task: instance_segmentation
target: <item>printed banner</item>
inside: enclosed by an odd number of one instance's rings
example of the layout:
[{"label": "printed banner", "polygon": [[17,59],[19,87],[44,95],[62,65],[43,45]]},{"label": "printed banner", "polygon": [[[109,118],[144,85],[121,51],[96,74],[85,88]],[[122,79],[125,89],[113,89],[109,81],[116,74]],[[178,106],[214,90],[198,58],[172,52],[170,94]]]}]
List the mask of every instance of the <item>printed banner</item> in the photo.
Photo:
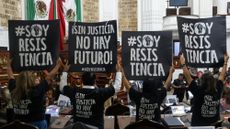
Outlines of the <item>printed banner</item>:
[{"label": "printed banner", "polygon": [[116,62],[117,48],[117,28],[116,21],[114,20],[112,21],[94,23],[70,22],[69,25],[69,63],[71,64],[70,71],[81,72],[87,71],[88,72],[110,72],[115,71]]},{"label": "printed banner", "polygon": [[225,17],[221,16],[223,17],[218,17],[199,19],[191,19],[179,17],[177,17],[178,23],[178,28],[180,40],[182,44],[182,50],[186,60],[186,64],[191,67],[198,67],[202,68],[215,67],[220,67],[223,65],[224,61],[224,54],[226,51],[226,22]]},{"label": "printed banner", "polygon": [[168,31],[155,31],[157,32],[151,31],[153,32],[149,31],[144,32],[144,31],[139,32],[135,31],[128,31],[122,33],[122,59],[124,70],[126,74],[126,77],[130,80],[143,80],[149,78],[165,79],[165,78],[168,74],[170,67],[172,63],[172,32]]},{"label": "printed banner", "polygon": [[12,67],[14,71],[35,70],[40,70],[49,69],[55,64],[59,54],[59,26],[59,21],[57,20],[51,21],[53,20],[45,21],[29,21],[15,20],[11,20],[13,21],[9,21],[9,44],[10,56],[13,60],[12,61]]}]

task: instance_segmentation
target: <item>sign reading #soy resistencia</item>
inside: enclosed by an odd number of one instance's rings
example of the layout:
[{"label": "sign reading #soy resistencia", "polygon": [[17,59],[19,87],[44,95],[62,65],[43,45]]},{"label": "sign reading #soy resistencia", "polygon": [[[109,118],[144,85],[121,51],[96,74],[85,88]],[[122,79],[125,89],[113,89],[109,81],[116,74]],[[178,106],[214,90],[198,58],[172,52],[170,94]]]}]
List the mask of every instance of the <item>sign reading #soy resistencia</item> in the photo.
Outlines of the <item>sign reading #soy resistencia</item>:
[{"label": "sign reading #soy resistencia", "polygon": [[55,64],[58,57],[59,48],[59,21],[57,20],[51,21],[53,20],[45,21],[28,21],[16,20],[13,20],[9,21],[9,44],[10,56],[12,59],[12,67],[14,71],[35,70],[40,70],[49,69]]},{"label": "sign reading #soy resistencia", "polygon": [[115,71],[117,58],[116,59],[117,51],[117,25],[115,20],[111,21],[94,23],[72,22],[69,23],[69,37],[68,41],[69,45],[69,63],[71,64],[70,71],[79,72],[110,72]]},{"label": "sign reading #soy resistencia", "polygon": [[163,79],[168,75],[169,70],[172,63],[172,32],[168,31],[139,31],[141,32],[135,31],[128,31],[122,33],[122,59],[124,70],[128,79],[131,80],[143,80],[148,78]]},{"label": "sign reading #soy resistencia", "polygon": [[206,67],[219,67],[223,65],[224,59],[223,61],[224,54],[226,51],[226,22],[225,17],[215,17],[209,18],[195,19],[191,19],[179,17],[177,18],[178,22],[178,28],[180,40],[182,44],[182,48],[184,56],[185,56],[187,65],[193,67],[198,67],[202,68]]}]

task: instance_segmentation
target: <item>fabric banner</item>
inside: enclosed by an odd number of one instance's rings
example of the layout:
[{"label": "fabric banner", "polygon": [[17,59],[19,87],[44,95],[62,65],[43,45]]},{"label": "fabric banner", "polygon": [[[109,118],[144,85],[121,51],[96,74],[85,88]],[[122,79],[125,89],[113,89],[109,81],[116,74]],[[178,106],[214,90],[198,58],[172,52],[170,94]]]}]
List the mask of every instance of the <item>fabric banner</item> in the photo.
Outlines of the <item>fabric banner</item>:
[{"label": "fabric banner", "polygon": [[26,15],[26,19],[29,20],[52,20],[59,19],[60,21],[60,49],[62,50],[65,48],[63,47],[64,41],[64,37],[67,37],[68,27],[68,22],[71,21],[81,21],[81,7],[80,9],[81,4],[80,0],[27,0],[26,3],[25,9]]},{"label": "fabric banner", "polygon": [[168,31],[139,31],[141,32],[135,31],[127,31],[122,33],[122,61],[124,70],[126,74],[126,77],[130,80],[142,80],[151,78],[158,79],[165,79],[165,78],[168,74],[170,67],[172,63],[172,32]]},{"label": "fabric banner", "polygon": [[69,46],[69,63],[71,64],[70,71],[81,72],[87,71],[88,72],[110,72],[115,71],[116,61],[117,49],[117,25],[115,20],[111,21],[110,21],[95,23],[71,22],[69,24],[69,36],[68,40]]},{"label": "fabric banner", "polygon": [[39,21],[31,21],[11,20],[13,21],[9,21],[9,44],[10,56],[13,60],[12,61],[12,67],[14,71],[35,70],[42,70],[47,69],[49,70],[55,63],[56,65],[56,61],[59,56],[59,26],[59,20]]},{"label": "fabric banner", "polygon": [[198,19],[191,19],[179,17],[177,17],[179,35],[182,47],[182,51],[184,55],[186,60],[186,64],[191,67],[200,68],[219,67],[223,66],[224,60],[224,54],[226,51],[226,21],[224,16],[220,16],[222,17],[217,17]]}]

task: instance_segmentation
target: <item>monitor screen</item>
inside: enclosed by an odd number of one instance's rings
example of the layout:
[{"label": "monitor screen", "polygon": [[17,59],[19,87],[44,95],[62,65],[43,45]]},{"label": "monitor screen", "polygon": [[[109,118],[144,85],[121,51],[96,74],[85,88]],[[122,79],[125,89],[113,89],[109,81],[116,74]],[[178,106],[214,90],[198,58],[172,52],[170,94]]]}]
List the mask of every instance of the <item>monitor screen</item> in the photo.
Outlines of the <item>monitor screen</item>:
[{"label": "monitor screen", "polygon": [[170,0],[170,6],[187,6],[188,2],[188,0]]}]

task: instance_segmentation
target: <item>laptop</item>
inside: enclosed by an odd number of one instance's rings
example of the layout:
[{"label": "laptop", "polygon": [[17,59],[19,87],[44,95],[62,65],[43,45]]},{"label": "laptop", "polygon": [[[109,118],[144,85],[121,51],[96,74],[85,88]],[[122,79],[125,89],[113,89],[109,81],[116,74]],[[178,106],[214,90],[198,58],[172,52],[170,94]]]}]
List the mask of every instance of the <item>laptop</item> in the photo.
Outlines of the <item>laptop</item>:
[{"label": "laptop", "polygon": [[181,116],[186,115],[185,108],[184,106],[169,106],[171,107],[172,115],[175,116]]},{"label": "laptop", "polygon": [[179,117],[175,117],[171,116],[169,117],[167,117],[163,118],[163,123],[169,127],[184,127],[185,126],[184,121],[183,123]]},{"label": "laptop", "polygon": [[47,107],[46,108],[46,112],[44,113],[49,114],[51,115],[51,117],[59,116],[60,107],[59,107],[55,105],[51,105]]},{"label": "laptop", "polygon": [[188,129],[215,129],[215,127],[213,126],[195,126],[191,127],[188,127]]}]

